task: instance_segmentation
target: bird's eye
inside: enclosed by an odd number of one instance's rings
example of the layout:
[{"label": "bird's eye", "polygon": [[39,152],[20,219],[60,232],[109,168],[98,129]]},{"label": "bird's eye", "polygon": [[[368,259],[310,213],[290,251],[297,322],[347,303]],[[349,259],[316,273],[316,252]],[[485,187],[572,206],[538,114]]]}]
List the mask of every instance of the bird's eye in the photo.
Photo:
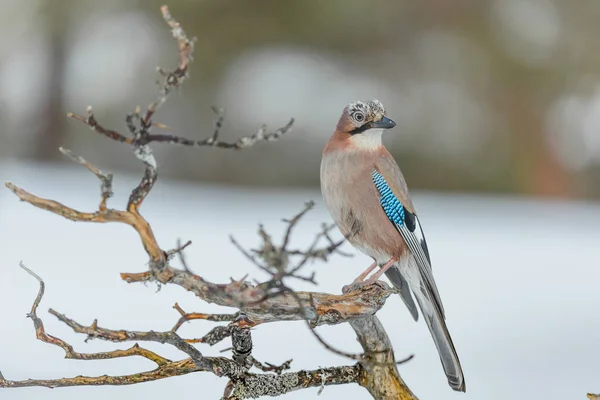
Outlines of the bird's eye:
[{"label": "bird's eye", "polygon": [[357,122],[361,122],[364,121],[364,114],[360,112],[358,112],[354,114],[354,118]]}]

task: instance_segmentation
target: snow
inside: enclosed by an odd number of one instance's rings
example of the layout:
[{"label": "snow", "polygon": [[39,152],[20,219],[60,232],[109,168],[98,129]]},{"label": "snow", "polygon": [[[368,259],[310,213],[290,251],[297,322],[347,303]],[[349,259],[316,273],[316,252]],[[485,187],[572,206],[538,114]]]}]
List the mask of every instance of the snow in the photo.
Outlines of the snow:
[{"label": "snow", "polygon": [[[585,398],[587,392],[598,391],[597,361],[600,354],[598,340],[600,329],[600,262],[600,208],[599,204],[420,192],[414,198],[429,245],[434,273],[446,311],[448,324],[464,368],[468,393],[454,393],[447,384],[436,351],[422,320],[415,324],[398,296],[390,299],[378,314],[392,340],[398,359],[414,353],[415,359],[399,367],[402,377],[421,399]],[[124,374],[155,368],[151,362],[139,358],[99,361],[65,360],[63,350],[36,340],[31,320],[25,318],[38,291],[37,282],[17,266],[21,260],[46,281],[46,293],[38,312],[49,333],[69,341],[80,352],[105,351],[132,345],[89,341],[75,334],[46,312],[51,307],[87,325],[97,318],[101,327],[137,330],[169,330],[179,317],[172,305],[177,301],[185,311],[222,312],[226,309],[202,303],[179,287],[131,284],[122,281],[117,273],[145,271],[147,258],[134,231],[128,225],[75,223],[20,202],[6,189],[0,192],[0,243],[3,259],[0,269],[0,302],[3,306],[0,330],[0,369],[7,379],[52,378],[81,375]],[[330,221],[317,190],[297,189],[262,189],[160,181],[141,207],[163,249],[175,247],[177,239],[194,241],[185,254],[193,271],[218,283],[249,274],[257,279],[266,277],[229,244],[229,233],[248,248],[258,243],[257,224],[262,223],[277,238],[285,228],[280,219],[294,215],[308,199],[318,203],[298,228],[292,242],[298,246],[308,245],[323,221]],[[49,400],[127,398],[161,399],[168,395],[214,399],[221,398],[226,381],[206,373],[195,374],[127,387],[31,388],[2,390],[1,399],[16,400],[40,397]],[[84,168],[36,164],[0,164],[0,179],[82,210],[93,211],[99,202],[99,181]],[[301,323],[283,323],[257,327],[253,332],[255,357],[276,364],[293,357],[293,370],[354,363],[323,349]],[[338,292],[371,262],[366,256],[356,254],[353,258],[333,257],[330,262],[311,265],[317,272],[318,291]],[[319,327],[319,331],[332,345],[349,352],[360,351],[350,326]],[[115,174],[115,197],[108,202],[111,207],[122,208],[137,178]],[[320,398],[369,399],[367,391],[355,385],[325,388]],[[185,324],[180,332],[187,337],[200,337],[215,324],[203,321]],[[143,344],[174,360],[184,355],[168,346]],[[289,394],[284,399],[315,399],[317,388]],[[230,343],[224,342],[213,347],[198,345],[204,355],[216,355]],[[294,288],[311,288],[308,284],[294,283]],[[348,244],[343,249],[356,253]]]}]

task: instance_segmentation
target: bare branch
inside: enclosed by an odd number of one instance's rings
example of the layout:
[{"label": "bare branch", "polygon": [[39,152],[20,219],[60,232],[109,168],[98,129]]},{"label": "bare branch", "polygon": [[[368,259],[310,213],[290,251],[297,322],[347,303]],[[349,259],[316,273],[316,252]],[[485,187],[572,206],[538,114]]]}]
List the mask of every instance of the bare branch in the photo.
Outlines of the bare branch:
[{"label": "bare branch", "polygon": [[88,116],[86,117],[72,113],[68,113],[67,116],[68,117],[82,122],[88,126],[93,130],[111,139],[128,144],[132,144],[133,140],[123,135],[116,131],[107,129],[99,125],[93,114],[92,107],[88,106],[86,110]]},{"label": "bare branch", "polygon": [[313,209],[315,204],[314,201],[310,201],[305,204],[305,208],[300,212],[290,219],[283,219],[283,222],[287,222],[288,226],[285,233],[282,245],[282,249],[287,250],[287,246],[288,246],[291,235],[293,229],[296,225],[306,213]]},{"label": "bare branch", "polygon": [[37,315],[37,309],[44,295],[45,285],[42,279],[20,262],[21,267],[39,282],[39,290],[30,312],[27,316],[33,320],[37,340],[60,347],[65,351],[65,358],[81,360],[101,360],[137,356],[141,356],[153,362],[158,366],[155,370],[127,376],[109,376],[64,378],[53,380],[36,380],[14,381],[6,380],[0,373],[0,387],[8,388],[13,387],[39,386],[52,387],[88,385],[126,385],[166,378],[167,377],[181,375],[200,370],[190,358],[182,362],[174,362],[136,344],[125,350],[116,350],[108,352],[90,353],[81,353],[74,350],[73,346],[61,339],[46,333],[43,322]]},{"label": "bare branch", "polygon": [[194,339],[185,339],[189,343],[204,343],[208,344],[212,346],[224,340],[232,335],[232,330],[230,325],[226,326],[218,326],[212,329],[206,334],[200,338]]},{"label": "bare branch", "polygon": [[[117,342],[142,340],[171,344],[189,354],[193,357],[178,361],[170,361],[136,345],[127,350],[117,350],[105,353],[84,354],[74,352],[72,346],[58,338],[46,334],[41,320],[36,313],[43,296],[45,286],[43,280],[21,263],[21,267],[38,280],[40,287],[29,316],[34,322],[38,339],[63,348],[68,358],[83,359],[106,359],[139,355],[155,362],[158,367],[154,370],[131,375],[63,378],[51,380],[43,380],[29,379],[21,381],[6,380],[0,373],[0,388],[12,388],[32,386],[56,387],[102,385],[126,385],[150,381],[202,371],[209,371],[219,376],[226,376],[231,379],[226,389],[225,398],[230,399],[256,398],[262,396],[276,396],[296,390],[323,385],[342,384],[354,382],[359,383],[360,374],[363,369],[361,365],[323,369],[314,371],[303,371],[281,374],[282,370],[289,368],[290,360],[280,366],[261,364],[251,356],[251,341],[248,328],[239,328],[237,333],[242,333],[242,339],[234,339],[234,358],[238,358],[237,362],[221,357],[214,358],[204,357],[191,346],[185,343],[173,332],[138,332],[121,330],[117,331],[99,327],[96,321],[90,326],[84,326],[55,311],[49,311],[77,333],[85,333],[90,338],[98,338]],[[273,371],[277,374],[254,374],[246,372],[249,366],[255,366],[266,371]]]},{"label": "bare branch", "polygon": [[[67,155],[95,173],[103,181],[102,197],[98,213],[84,213],[69,208],[57,202],[37,197],[9,183],[5,184],[22,199],[36,206],[64,216],[74,221],[108,222],[122,222],[133,226],[140,234],[143,244],[151,258],[151,266],[159,271],[166,265],[169,254],[165,254],[159,247],[148,225],[139,214],[139,208],[152,189],[157,179],[156,161],[149,143],[156,141],[161,142],[168,141],[164,135],[150,135],[150,129],[154,124],[151,119],[159,107],[164,103],[171,92],[185,81],[192,56],[194,40],[188,38],[178,22],[171,16],[167,6],[162,6],[161,12],[165,21],[171,29],[172,33],[178,44],[179,56],[178,67],[170,72],[158,68],[164,79],[160,88],[158,98],[151,103],[142,117],[139,108],[133,113],[127,116],[126,121],[133,138],[128,137],[116,131],[104,128],[95,118],[91,106],[87,108],[87,117],[71,113],[67,115],[85,124],[95,131],[109,138],[132,146],[134,154],[145,166],[144,175],[139,185],[131,192],[126,211],[111,210],[106,208],[106,199],[112,195],[111,181],[96,168],[80,157],[74,155],[67,150],[62,151]],[[260,132],[250,138],[254,139],[241,138],[238,142],[244,144],[236,147],[249,147],[247,143],[270,139],[283,135],[292,125],[288,125],[270,136]],[[223,120],[220,115],[216,122],[213,137],[217,138]],[[162,276],[158,281],[166,281],[170,277]],[[135,121],[141,126],[136,127]]]},{"label": "bare branch", "polygon": [[[168,267],[164,274],[172,276],[168,283],[177,285],[193,293],[199,298],[207,302],[223,306],[237,308],[246,313],[255,326],[260,324],[279,321],[290,321],[303,320],[306,314],[310,315],[312,326],[344,323],[353,319],[375,314],[383,305],[388,296],[397,292],[382,281],[378,282],[341,295],[313,292],[295,292],[301,301],[302,307],[291,294],[287,293],[259,302],[266,294],[257,286],[245,283],[214,284],[188,272]],[[156,280],[154,272],[135,273],[121,273],[121,278],[130,283]]]},{"label": "bare branch", "polygon": [[376,316],[372,316],[354,320],[349,323],[356,333],[359,341],[365,353],[364,360],[361,364],[364,367],[361,378],[361,386],[367,387],[367,389],[375,399],[399,399],[416,400],[417,398],[408,387],[399,375],[391,343],[385,330]]},{"label": "bare branch", "polygon": [[[99,338],[115,342],[134,341],[150,341],[162,343],[168,343],[187,353],[201,367],[208,368],[209,364],[203,361],[204,357],[192,346],[186,343],[173,332],[160,333],[152,332],[113,331],[98,327],[96,319],[91,326],[86,327],[51,309],[48,311],[77,332],[88,334],[88,339]],[[40,289],[28,317],[33,320],[37,338],[41,341],[61,347],[66,353],[66,358],[79,359],[103,359],[123,357],[134,355],[139,355],[155,362],[158,366],[166,364],[168,360],[148,350],[135,346],[127,350],[119,350],[107,353],[84,354],[75,352],[72,346],[60,339],[46,334],[42,320],[37,316],[36,312],[45,290],[45,284],[41,278],[21,263],[20,266],[37,280],[40,284]]]},{"label": "bare branch", "polygon": [[93,339],[101,339],[113,342],[138,341],[146,341],[170,344],[189,355],[199,364],[207,366],[203,361],[204,357],[196,348],[186,343],[174,332],[153,332],[155,331],[144,332],[120,330],[112,330],[100,327],[96,319],[90,326],[85,326],[50,308],[49,313],[53,315],[68,326],[73,329],[73,332],[87,334],[88,340]]},{"label": "bare branch", "polygon": [[176,254],[177,254],[181,255],[186,248],[192,244],[192,241],[188,241],[184,244],[183,245],[178,242],[177,248],[167,251],[166,254],[169,259]]},{"label": "bare branch", "polygon": [[195,39],[188,39],[179,22],[172,17],[167,6],[162,6],[161,11],[163,18],[170,28],[173,36],[177,41],[179,52],[179,62],[177,67],[174,71],[168,72],[158,67],[158,72],[164,77],[164,81],[161,87],[159,97],[150,104],[144,116],[141,120],[143,129],[146,131],[141,134],[147,133],[151,125],[151,118],[157,110],[166,100],[169,94],[176,88],[180,86],[187,77],[188,66],[191,62]]},{"label": "bare branch", "polygon": [[225,392],[223,398],[227,400],[231,400],[269,396],[274,397],[294,391],[307,388],[354,383],[360,383],[361,375],[363,370],[360,364],[350,366],[326,368],[310,371],[301,371],[276,375],[272,374],[264,375],[260,375],[250,374],[246,379],[228,384]]},{"label": "bare branch", "polygon": [[[334,227],[332,226],[323,225],[322,232],[318,233],[311,245],[305,252],[297,251],[292,254],[303,255],[303,257],[299,263],[293,268],[289,272],[291,276],[295,276],[296,272],[300,270],[309,260],[316,259],[320,259],[327,262],[327,257],[337,251],[338,247],[344,243],[344,239],[336,243],[332,242],[327,233]],[[323,237],[331,241],[329,246],[322,248],[317,248],[317,246]]]},{"label": "bare branch", "polygon": [[[417,398],[411,391],[399,375],[397,368],[398,364],[406,362],[412,358],[412,355],[400,362],[396,362],[391,342],[382,324],[376,316],[372,315],[364,318],[353,320],[349,322],[357,335],[358,340],[364,350],[363,361],[364,373],[362,386],[366,387],[371,394],[376,399],[399,399],[416,400]],[[356,285],[348,285],[343,292],[348,292],[354,290]]]},{"label": "bare branch", "polygon": [[[257,143],[263,141],[275,141],[277,140],[290,131],[295,121],[292,117],[287,124],[271,132],[268,133],[266,125],[261,126],[257,132],[250,136],[241,137],[236,142],[227,142],[219,141],[218,138],[219,133],[224,120],[224,114],[217,113],[217,118],[215,124],[215,131],[211,137],[195,142],[195,146],[207,146],[225,149],[243,149],[251,147]],[[180,144],[188,144],[183,142]]]},{"label": "bare branch", "polygon": [[114,386],[129,385],[153,381],[200,371],[191,359],[187,358],[185,360],[170,362],[151,371],[143,372],[130,375],[118,376],[109,376],[105,375],[96,377],[79,376],[71,378],[47,379],[29,379],[21,381],[7,380],[0,377],[0,388],[40,387],[56,388],[61,387],[84,386],[102,386],[109,385]]},{"label": "bare branch", "polygon": [[[301,211],[289,220],[282,220],[288,225],[284,234],[281,245],[277,245],[265,230],[263,225],[259,225],[258,233],[263,242],[259,249],[252,249],[252,252],[256,257],[246,250],[231,236],[230,237],[233,244],[255,265],[272,276],[272,280],[261,285],[271,289],[271,293],[266,293],[266,296],[277,295],[287,290],[282,283],[284,278],[293,278],[316,284],[314,273],[309,276],[298,275],[297,272],[309,261],[317,259],[326,261],[328,256],[336,252],[344,241],[333,242],[328,234],[331,226],[323,225],[322,232],[318,233],[310,246],[307,250],[292,250],[288,248],[292,231],[306,213],[314,207],[314,202],[309,201]],[[290,266],[290,260],[292,256],[301,256],[300,261],[294,266]],[[321,248],[317,247],[324,238],[330,245]]]},{"label": "bare branch", "polygon": [[253,366],[259,369],[264,372],[274,372],[279,375],[283,373],[283,371],[290,369],[291,365],[292,359],[288,360],[283,363],[279,365],[275,365],[270,363],[262,363],[254,358],[255,357],[250,356],[249,359]]},{"label": "bare branch", "polygon": [[240,138],[234,142],[226,142],[217,140],[224,120],[224,115],[218,115],[215,124],[215,130],[212,136],[205,139],[196,141],[191,139],[179,136],[167,134],[153,134],[148,136],[148,142],[175,144],[187,146],[213,147],[223,149],[230,149],[237,150],[249,148],[262,141],[273,141],[277,140],[285,134],[291,131],[292,126],[295,122],[293,118],[284,126],[277,129],[271,132],[267,132],[267,128],[264,124],[254,135],[246,136]]},{"label": "bare branch", "polygon": [[84,159],[83,157],[76,155],[66,148],[60,147],[59,150],[73,161],[78,163],[82,165],[92,172],[101,182],[101,201],[99,207],[99,211],[105,211],[107,206],[107,199],[113,196],[112,184],[113,176],[112,174],[105,174],[99,169],[95,166]]},{"label": "bare branch", "polygon": [[[261,283],[246,282],[246,277],[223,284],[212,283],[191,272],[183,256],[183,251],[191,242],[167,251],[162,251],[149,224],[138,211],[157,181],[157,164],[150,144],[154,142],[233,149],[244,149],[262,141],[274,141],[290,131],[294,120],[270,133],[264,125],[254,134],[230,143],[218,140],[224,121],[224,110],[213,108],[216,115],[212,136],[199,141],[169,134],[151,134],[152,127],[166,127],[151,120],[169,95],[187,79],[194,46],[194,39],[189,39],[177,21],[171,16],[167,7],[163,5],[161,12],[177,43],[179,58],[174,71],[157,70],[162,77],[157,97],[143,113],[138,108],[124,119],[130,136],[102,127],[95,118],[91,107],[87,107],[87,116],[68,114],[70,118],[80,121],[101,135],[130,146],[136,158],[144,164],[144,177],[132,191],[125,210],[107,208],[107,201],[112,195],[112,175],[106,175],[86,160],[65,149],[60,151],[95,174],[101,182],[101,199],[97,212],[82,212],[50,199],[39,197],[7,181],[6,186],[23,201],[74,221],[125,223],[136,230],[149,257],[149,270],[141,273],[122,273],[121,278],[128,282],[153,282],[177,284],[206,302],[234,308],[239,311],[231,314],[185,313],[177,303],[174,307],[180,314],[179,321],[167,332],[118,330],[100,327],[95,319],[88,327],[52,309],[48,311],[76,332],[87,335],[87,339],[101,339],[114,342],[144,341],[171,344],[189,357],[179,361],[169,360],[136,344],[129,349],[98,353],[78,353],[70,344],[46,333],[42,322],[36,313],[44,292],[44,283],[38,276],[23,266],[40,284],[40,289],[28,316],[33,320],[37,339],[64,349],[67,358],[86,360],[141,356],[157,364],[154,370],[126,376],[81,377],[41,380],[9,381],[0,374],[0,387],[103,385],[125,385],[202,371],[229,378],[223,398],[229,400],[281,395],[292,391],[309,387],[318,387],[320,393],[326,385],[356,383],[367,388],[376,399],[416,399],[398,375],[396,362],[390,342],[375,314],[395,290],[381,281],[367,286],[345,288],[341,295],[310,292],[295,292],[283,282],[291,278],[316,283],[314,274],[298,275],[311,260],[326,260],[334,253],[344,254],[338,250],[343,241],[334,241],[329,234],[331,227],[325,224],[306,250],[289,249],[293,229],[315,203],[308,202],[304,209],[289,220],[284,220],[288,225],[279,245],[261,225],[258,232],[262,240],[261,248],[247,251],[232,238],[232,242],[256,266],[270,275],[270,279]],[[280,365],[259,362],[252,355],[252,328],[264,323],[304,320],[318,340],[329,350],[359,361],[355,365],[284,373],[290,367],[291,359]],[[349,322],[355,331],[365,354],[354,355],[343,352],[326,343],[314,329],[316,326]],[[200,339],[184,339],[176,332],[184,322],[198,319],[229,323],[225,326],[216,326]],[[215,344],[231,337],[232,358],[204,356],[192,343]],[[180,256],[184,270],[173,268],[169,263],[176,254]],[[254,366],[263,372],[256,374],[248,371]]]},{"label": "bare branch", "polygon": [[[293,117],[286,125],[271,132],[267,132],[267,128],[263,125],[255,134],[243,137],[234,142],[230,143],[219,141],[218,137],[224,120],[224,110],[213,107],[216,117],[213,135],[206,139],[197,141],[178,136],[165,134],[149,134],[152,126],[165,127],[161,124],[153,123],[152,118],[159,107],[163,105],[173,90],[181,86],[188,76],[188,71],[192,58],[196,38],[189,39],[183,30],[179,22],[172,17],[167,6],[161,6],[162,17],[171,29],[173,37],[177,40],[179,53],[179,60],[177,68],[172,71],[167,71],[159,67],[156,69],[163,78],[158,97],[149,105],[145,113],[141,117],[139,108],[132,114],[126,117],[127,126],[135,138],[131,139],[115,131],[103,128],[94,118],[91,107],[87,108],[88,118],[69,112],[68,117],[81,121],[94,130],[112,139],[132,145],[137,158],[156,169],[156,163],[151,151],[147,145],[153,142],[185,145],[190,146],[208,146],[226,149],[241,149],[250,147],[261,141],[274,141],[290,131],[294,121]],[[154,178],[149,172],[145,178],[149,182],[147,192],[151,189]],[[140,204],[147,193],[137,193],[136,198]],[[135,126],[134,121],[139,122],[140,128]]]},{"label": "bare branch", "polygon": [[233,314],[217,314],[191,313],[186,313],[177,303],[172,307],[177,310],[181,316],[181,317],[175,325],[171,330],[175,332],[186,322],[193,320],[204,320],[218,322],[228,322],[232,321],[236,319],[239,313]]},{"label": "bare branch", "polygon": [[[122,211],[108,208],[91,213],[79,211],[64,205],[56,201],[39,197],[24,190],[9,182],[4,184],[9,189],[23,201],[30,203],[34,206],[64,217],[73,221],[79,221],[103,223],[112,222],[120,222],[132,226],[138,233],[145,249],[151,259],[151,266],[155,267],[164,266],[166,262],[166,257],[164,252],[160,248],[157,243],[153,232],[147,221],[139,214],[126,211]],[[154,277],[160,281],[166,281],[168,278],[158,274]]]}]

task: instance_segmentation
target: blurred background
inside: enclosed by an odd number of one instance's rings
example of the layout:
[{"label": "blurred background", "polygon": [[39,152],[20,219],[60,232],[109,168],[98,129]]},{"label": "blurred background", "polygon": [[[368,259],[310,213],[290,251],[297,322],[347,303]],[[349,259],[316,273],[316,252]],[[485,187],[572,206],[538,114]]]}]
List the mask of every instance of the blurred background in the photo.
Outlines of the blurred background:
[{"label": "blurred background", "polygon": [[[194,139],[209,137],[213,128],[212,106],[227,108],[221,140],[254,134],[263,123],[273,130],[296,118],[293,130],[279,141],[239,151],[154,145],[161,178],[143,208],[164,249],[174,247],[177,238],[194,240],[187,257],[201,276],[220,282],[249,273],[264,278],[230,247],[228,233],[249,246],[257,244],[256,224],[263,221],[276,234],[284,229],[278,220],[294,215],[309,198],[318,204],[294,237],[299,245],[309,243],[322,221],[330,222],[318,190],[320,153],[347,102],[378,98],[399,126],[383,138],[404,171],[425,229],[450,328],[466,373],[467,394],[450,391],[424,322],[413,323],[400,300],[393,298],[379,314],[400,357],[415,353],[417,358],[401,368],[402,375],[421,399],[585,398],[587,391],[600,391],[598,377],[600,296],[596,287],[600,274],[600,51],[600,2],[545,0],[287,0],[170,0],[167,5],[189,35],[198,37],[189,79],[160,110],[154,120],[170,127],[170,133]],[[161,1],[0,0],[0,181],[10,181],[33,192],[87,211],[96,208],[98,184],[91,175],[66,160],[56,148],[62,145],[116,175],[114,207],[121,207],[143,170],[127,147],[99,136],[79,122],[65,118],[67,112],[82,114],[90,104],[102,126],[126,133],[124,117],[138,105],[144,108],[156,97],[156,65],[170,70],[177,60],[176,45],[160,16]],[[123,226],[75,224],[18,202],[8,190],[0,193],[0,244],[4,257],[0,270],[0,302],[5,305],[0,331],[0,371],[9,379],[132,373],[152,366],[140,360],[87,362],[63,360],[61,350],[34,340],[31,322],[23,318],[37,292],[36,282],[16,266],[21,259],[47,281],[47,295],[40,310],[51,333],[72,341],[80,351],[107,351],[120,345],[84,341],[44,313],[50,306],[86,324],[96,317],[108,328],[169,330],[177,317],[171,307],[176,300],[188,311],[227,311],[200,303],[180,288],[125,285],[117,272],[144,270],[147,259],[133,231]],[[157,399],[168,393],[192,393],[200,387],[205,398],[219,398],[225,383],[204,373],[126,388],[20,389],[0,392],[0,399],[138,398]],[[254,335],[258,356],[275,363],[294,357],[294,369],[351,363],[323,350],[301,324],[258,327]],[[319,290],[337,292],[370,262],[348,246],[344,247],[356,257],[316,265]],[[324,335],[348,352],[360,350],[349,326],[321,328]],[[367,399],[366,390],[351,386],[325,389],[320,398]],[[211,325],[185,325],[189,336],[203,335]],[[286,395],[290,399],[315,398],[316,390]],[[175,359],[182,355],[168,348],[149,346]],[[208,355],[218,355],[218,349],[201,348]]]},{"label": "blurred background", "polygon": [[[173,0],[170,5],[189,34],[198,37],[191,79],[160,113],[156,121],[172,126],[174,133],[194,138],[208,137],[212,128],[211,104],[228,109],[224,139],[253,133],[263,122],[273,129],[296,117],[294,132],[274,148],[268,145],[240,154],[166,147],[159,152],[162,176],[251,185],[288,186],[317,186],[320,151],[346,104],[352,100],[378,98],[399,125],[385,140],[400,162],[412,187],[438,190],[507,193],[575,198],[600,198],[600,54],[595,50],[599,34],[600,3],[594,0],[571,2],[544,0],[486,0],[366,1],[350,0],[306,1]],[[83,152],[93,143],[96,157],[109,169],[138,169],[134,159],[122,155],[128,150],[92,136],[82,125],[63,117],[67,112],[84,113],[86,105],[92,105],[99,120],[108,127],[124,129],[124,115],[138,105],[145,107],[155,92],[155,66],[172,67],[177,50],[159,15],[160,1],[31,1],[2,0],[0,51],[0,157],[65,162],[56,148],[61,145]]]}]

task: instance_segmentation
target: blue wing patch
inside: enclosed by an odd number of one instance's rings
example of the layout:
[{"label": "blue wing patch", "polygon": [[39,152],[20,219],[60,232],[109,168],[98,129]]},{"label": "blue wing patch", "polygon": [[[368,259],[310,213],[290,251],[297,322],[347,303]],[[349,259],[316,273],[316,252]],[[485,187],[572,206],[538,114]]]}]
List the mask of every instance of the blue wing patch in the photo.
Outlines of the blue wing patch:
[{"label": "blue wing patch", "polygon": [[380,194],[380,202],[385,213],[392,222],[402,227],[405,223],[405,211],[403,205],[400,203],[392,192],[386,181],[378,171],[374,169],[372,173],[372,179],[376,187]]},{"label": "blue wing patch", "polygon": [[392,192],[386,181],[380,173],[374,169],[372,173],[372,179],[380,195],[380,202],[383,209],[389,220],[393,222],[414,258],[418,266],[423,282],[424,288],[427,292],[430,299],[443,317],[444,315],[444,310],[432,273],[430,258],[426,242],[417,216],[404,208],[404,207]]}]

